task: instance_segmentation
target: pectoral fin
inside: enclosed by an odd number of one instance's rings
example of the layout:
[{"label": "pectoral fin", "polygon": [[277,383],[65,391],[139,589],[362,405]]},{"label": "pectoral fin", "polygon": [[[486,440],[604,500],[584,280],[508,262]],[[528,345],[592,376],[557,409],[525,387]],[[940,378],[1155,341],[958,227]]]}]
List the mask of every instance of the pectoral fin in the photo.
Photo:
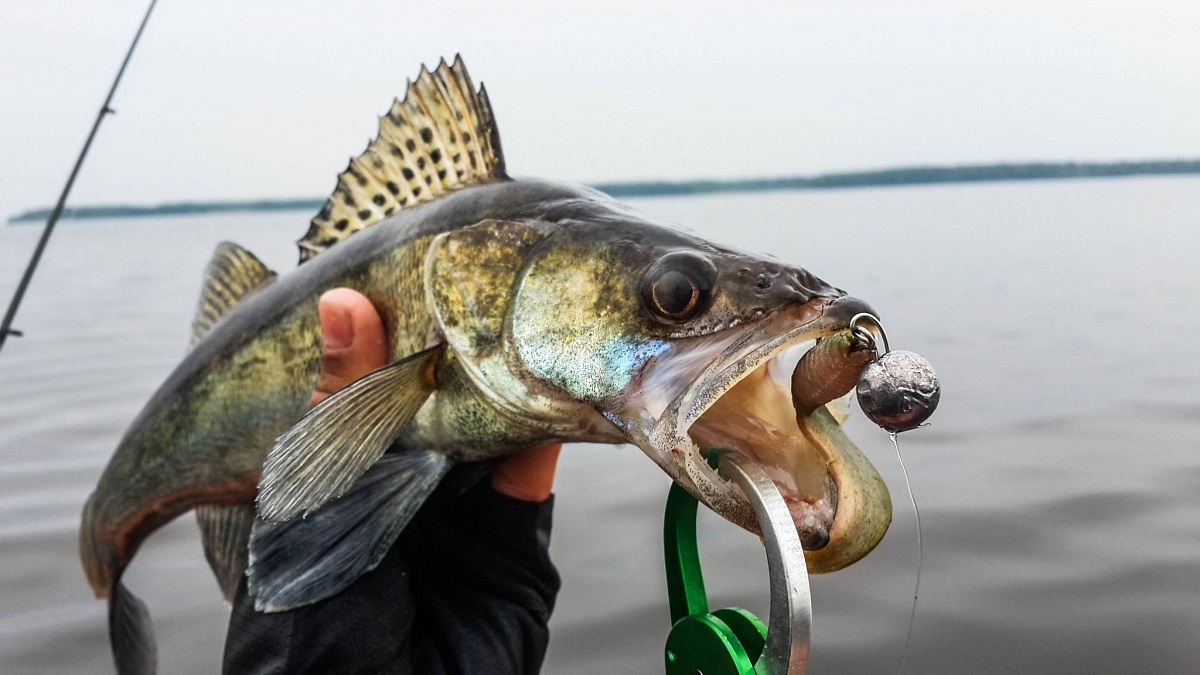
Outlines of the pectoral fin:
[{"label": "pectoral fin", "polygon": [[266,521],[281,522],[310,513],[327,502],[344,494],[383,454],[435,389],[433,369],[443,347],[438,346],[417,353],[362,377],[323,401],[277,439],[264,464],[259,486],[258,516]]},{"label": "pectoral fin", "polygon": [[278,612],[309,604],[332,596],[378,565],[404,528],[450,467],[451,461],[441,454],[430,450],[389,454],[374,464],[354,485],[346,495],[329,503],[305,518],[277,524],[257,519],[250,540],[249,589],[258,611]]}]

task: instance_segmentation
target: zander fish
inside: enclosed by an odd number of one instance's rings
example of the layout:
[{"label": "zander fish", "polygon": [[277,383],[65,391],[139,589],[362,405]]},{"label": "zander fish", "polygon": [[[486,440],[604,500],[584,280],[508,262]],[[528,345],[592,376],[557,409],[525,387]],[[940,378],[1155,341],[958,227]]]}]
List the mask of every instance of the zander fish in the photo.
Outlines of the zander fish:
[{"label": "zander fish", "polygon": [[[380,121],[378,138],[340,175],[335,191],[299,242],[302,266],[279,278],[240,246],[221,243],[207,269],[190,353],[159,388],[126,433],[84,509],[80,539],[82,563],[96,595],[109,598],[110,636],[119,673],[153,673],[156,652],[146,609],[119,580],[140,545],[152,531],[191,508],[197,511],[207,558],[227,598],[244,576],[260,611],[281,611],[329,597],[375,566],[451,465],[495,458],[551,441],[636,444],[687,491],[730,521],[756,532],[755,514],[737,488],[711,470],[702,453],[712,448],[733,449],[758,462],[779,487],[792,512],[812,572],[830,572],[850,565],[875,548],[891,521],[891,503],[884,483],[823,402],[797,416],[790,391],[791,368],[813,341],[841,331],[867,306],[800,268],[717,245],[653,220],[590,188],[507,177],[494,118],[484,88],[475,89],[461,60],[422,73]],[[322,356],[317,297],[335,286],[362,291],[379,310],[389,337],[391,364],[346,387],[306,414]]]}]

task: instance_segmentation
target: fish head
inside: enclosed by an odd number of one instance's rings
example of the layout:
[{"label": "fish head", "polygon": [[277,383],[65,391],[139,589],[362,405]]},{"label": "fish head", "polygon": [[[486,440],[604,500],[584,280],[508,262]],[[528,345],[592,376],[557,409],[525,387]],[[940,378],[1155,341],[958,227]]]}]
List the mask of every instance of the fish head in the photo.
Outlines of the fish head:
[{"label": "fish head", "polygon": [[[736,485],[716,474],[705,458],[713,450],[739,452],[760,465],[779,489],[793,517],[811,572],[831,572],[861,559],[881,540],[891,520],[891,499],[879,474],[843,431],[836,415],[824,406],[798,418],[792,403],[790,381],[793,366],[815,341],[847,328],[852,317],[871,308],[804,270],[769,258],[718,246],[682,231],[628,216],[601,223],[564,221],[530,235],[502,288],[504,315],[495,328],[492,350],[467,356],[482,383],[510,408],[545,419],[586,420],[588,434],[563,433],[558,437],[577,440],[628,441],[638,446],[687,491],[728,520],[756,533],[759,525],[750,504]],[[503,239],[490,234],[489,247]]]}]

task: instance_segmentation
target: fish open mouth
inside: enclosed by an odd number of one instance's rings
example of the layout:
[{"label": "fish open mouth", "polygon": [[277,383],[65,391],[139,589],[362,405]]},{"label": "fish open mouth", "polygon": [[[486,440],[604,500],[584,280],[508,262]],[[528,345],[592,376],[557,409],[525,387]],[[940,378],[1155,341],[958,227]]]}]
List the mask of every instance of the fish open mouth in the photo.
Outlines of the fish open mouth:
[{"label": "fish open mouth", "polygon": [[832,459],[807,431],[808,419],[799,420],[790,402],[790,370],[785,365],[794,366],[809,345],[797,345],[771,358],[753,370],[713,403],[690,427],[687,434],[702,453],[725,450],[739,452],[759,464],[778,488],[791,513],[804,547],[808,550],[819,550],[827,546],[837,507],[837,485],[825,468]]},{"label": "fish open mouth", "polygon": [[810,573],[829,572],[846,567],[869,553],[881,540],[891,521],[891,504],[887,489],[876,470],[848,437],[828,404],[799,417],[792,403],[790,380],[795,364],[815,341],[846,328],[852,315],[870,308],[852,297],[822,298],[785,308],[760,321],[699,338],[659,357],[642,376],[642,396],[629,401],[624,414],[626,433],[667,471],[678,483],[725,518],[755,533],[759,523],[741,490],[711,469],[705,458],[712,451],[739,452],[757,463],[775,483],[790,511],[805,551]]}]

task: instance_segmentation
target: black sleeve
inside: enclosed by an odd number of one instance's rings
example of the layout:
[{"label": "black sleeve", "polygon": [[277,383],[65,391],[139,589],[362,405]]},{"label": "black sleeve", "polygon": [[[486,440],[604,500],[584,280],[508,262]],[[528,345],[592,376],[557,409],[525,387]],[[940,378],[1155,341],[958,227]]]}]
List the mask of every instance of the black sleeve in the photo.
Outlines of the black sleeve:
[{"label": "black sleeve", "polygon": [[255,613],[243,580],[235,599],[225,650],[223,672],[227,675],[248,675],[321,673],[421,675],[492,673],[499,675],[534,675],[539,671],[548,643],[547,625],[561,581],[548,555],[553,497],[544,503],[522,502],[497,493],[486,478],[465,491],[439,488],[409,525],[377,569],[367,573],[335,597],[295,610],[270,614]]}]

